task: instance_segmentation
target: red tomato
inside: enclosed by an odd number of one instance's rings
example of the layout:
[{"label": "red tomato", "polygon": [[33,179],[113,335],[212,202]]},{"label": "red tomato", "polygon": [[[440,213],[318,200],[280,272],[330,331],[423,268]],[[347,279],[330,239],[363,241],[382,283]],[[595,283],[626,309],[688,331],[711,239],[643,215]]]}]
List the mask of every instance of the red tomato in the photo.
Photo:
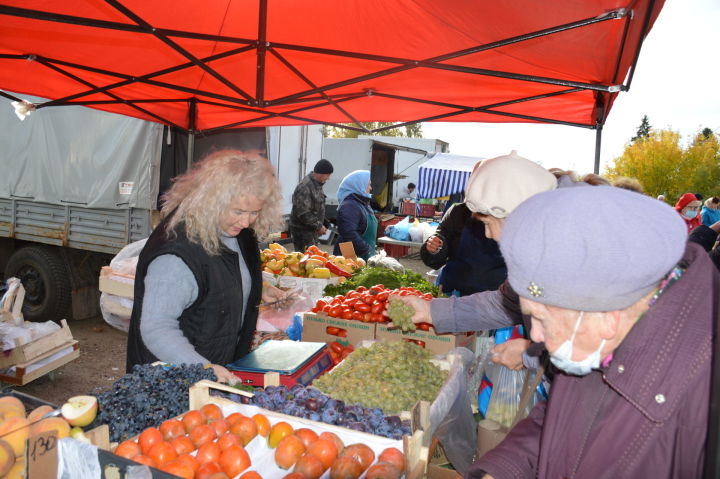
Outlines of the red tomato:
[{"label": "red tomato", "polygon": [[336,341],[330,344],[330,346],[331,350],[337,353],[341,353],[343,350],[343,346],[339,343]]},{"label": "red tomato", "polygon": [[326,314],[329,314],[331,307],[330,305],[325,305],[322,309],[321,311]]},{"label": "red tomato", "polygon": [[329,326],[327,327],[326,328],[326,333],[330,335],[337,335],[340,330],[338,327]]},{"label": "red tomato", "polygon": [[370,322],[379,323],[384,321],[384,318],[382,314],[376,313],[371,313],[370,320]]},{"label": "red tomato", "polygon": [[363,313],[359,311],[354,311],[352,315],[352,319],[354,320],[361,321],[363,320]]},{"label": "red tomato", "polygon": [[368,305],[372,305],[372,304],[375,300],[375,296],[371,294],[366,294],[361,297],[361,300]]},{"label": "red tomato", "polygon": [[357,298],[353,298],[349,299],[346,299],[343,303],[344,306],[348,307],[352,307],[358,300]]},{"label": "red tomato", "polygon": [[371,308],[371,306],[363,301],[364,302],[358,301],[360,302],[355,303],[354,308],[357,311],[364,313],[370,312]]},{"label": "red tomato", "polygon": [[385,308],[385,304],[376,302],[372,305],[371,309],[371,313],[376,314],[378,314],[382,312]]},{"label": "red tomato", "polygon": [[353,315],[353,311],[352,310],[348,308],[344,308],[342,311],[341,318],[347,320],[351,320]]},{"label": "red tomato", "polygon": [[360,286],[355,290],[359,293],[362,293],[368,290],[367,289],[365,286]]},{"label": "red tomato", "polygon": [[380,302],[384,302],[388,300],[389,295],[389,291],[382,291],[384,292],[380,292],[376,297],[376,300]]},{"label": "red tomato", "polygon": [[329,314],[332,318],[333,317],[337,318],[341,316],[342,312],[342,307],[338,305],[334,305],[336,306],[331,307]]},{"label": "red tomato", "polygon": [[422,297],[424,300],[429,301],[433,299],[433,297],[431,293],[425,293],[427,294],[423,294]]},{"label": "red tomato", "polygon": [[338,337],[345,338],[347,337],[347,331],[344,329],[340,329],[337,335]]},{"label": "red tomato", "polygon": [[327,303],[325,300],[321,299],[320,299],[316,302],[315,306],[319,309],[322,309]]}]

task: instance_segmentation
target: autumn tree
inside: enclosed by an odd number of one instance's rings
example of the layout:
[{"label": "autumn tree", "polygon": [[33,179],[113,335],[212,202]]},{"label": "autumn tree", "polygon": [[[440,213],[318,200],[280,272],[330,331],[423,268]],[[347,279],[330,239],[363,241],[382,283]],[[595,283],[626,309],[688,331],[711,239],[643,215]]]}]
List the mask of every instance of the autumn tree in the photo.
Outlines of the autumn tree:
[{"label": "autumn tree", "polygon": [[[422,138],[422,127],[420,123],[418,123],[381,131],[376,135],[399,137],[409,137]],[[337,127],[329,126],[325,128],[325,136],[332,138],[356,138],[360,135],[365,133],[360,131]],[[370,131],[381,128],[391,126],[395,123],[389,122],[366,122],[361,124]],[[348,126],[358,127],[354,124],[348,124]]]},{"label": "autumn tree", "polygon": [[714,133],[707,137],[702,129],[695,135],[687,146],[681,145],[681,137],[679,133],[671,130],[651,130],[648,136],[642,141],[635,141],[627,144],[622,155],[614,160],[614,164],[606,170],[605,175],[611,179],[621,175],[638,178],[646,193],[652,196],[663,194],[669,203],[674,203],[685,192],[699,192],[706,196],[715,196],[720,195],[720,142]]}]

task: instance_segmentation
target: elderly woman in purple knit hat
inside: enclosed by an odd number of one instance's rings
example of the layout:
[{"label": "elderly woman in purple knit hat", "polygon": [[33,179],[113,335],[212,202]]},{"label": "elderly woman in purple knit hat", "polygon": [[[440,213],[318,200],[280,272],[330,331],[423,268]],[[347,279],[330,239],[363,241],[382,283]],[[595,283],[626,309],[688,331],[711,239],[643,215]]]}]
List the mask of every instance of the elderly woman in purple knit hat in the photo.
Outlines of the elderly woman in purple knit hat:
[{"label": "elderly woman in purple knit hat", "polygon": [[586,186],[560,189],[535,195],[516,208],[505,221],[500,242],[511,286],[519,295],[523,311],[531,316],[533,341],[544,342],[554,365],[565,374],[556,374],[548,403],[537,404],[528,418],[518,423],[500,445],[486,454],[467,470],[466,478],[693,478],[702,476],[708,421],[712,355],[720,276],[701,247],[687,241],[686,225],[672,208],[653,199],[617,188]]}]

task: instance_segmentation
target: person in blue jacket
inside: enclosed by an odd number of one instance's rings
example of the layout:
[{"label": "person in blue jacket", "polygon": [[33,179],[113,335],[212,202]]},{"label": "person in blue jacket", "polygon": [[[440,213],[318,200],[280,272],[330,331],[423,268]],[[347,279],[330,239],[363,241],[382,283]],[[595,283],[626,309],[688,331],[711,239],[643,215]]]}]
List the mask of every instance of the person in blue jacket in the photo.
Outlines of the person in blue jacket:
[{"label": "person in blue jacket", "polygon": [[339,205],[336,216],[336,222],[338,229],[338,236],[335,243],[334,250],[335,255],[340,255],[339,243],[352,242],[356,255],[366,260],[375,253],[378,222],[369,204],[371,197],[370,172],[366,170],[356,170],[345,176],[340,184],[337,195]]}]

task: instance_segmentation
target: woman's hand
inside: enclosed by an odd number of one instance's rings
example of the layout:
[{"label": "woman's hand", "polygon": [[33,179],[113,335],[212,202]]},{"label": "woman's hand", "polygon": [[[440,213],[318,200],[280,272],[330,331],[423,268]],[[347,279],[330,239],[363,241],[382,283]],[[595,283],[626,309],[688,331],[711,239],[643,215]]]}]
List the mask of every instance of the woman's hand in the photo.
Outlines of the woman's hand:
[{"label": "woman's hand", "polygon": [[237,376],[236,376],[224,367],[216,364],[212,364],[211,367],[217,378],[217,381],[223,383],[227,383],[231,384],[237,382],[238,380]]},{"label": "woman's hand", "polygon": [[436,235],[432,235],[427,239],[426,244],[427,251],[432,254],[439,252],[443,245],[443,241],[440,237]]},{"label": "woman's hand", "polygon": [[[414,323],[432,323],[430,301],[421,298],[421,297],[413,295],[401,296],[396,293],[390,295],[390,298],[398,299],[407,305],[412,307],[415,312],[411,319]],[[383,310],[383,314],[387,317],[387,310]]]},{"label": "woman's hand", "polygon": [[262,296],[262,301],[265,303],[273,303],[287,298],[290,293],[282,290],[278,288],[267,283],[263,283]]},{"label": "woman's hand", "polygon": [[506,341],[493,347],[491,356],[490,357],[491,361],[504,366],[512,370],[520,370],[523,368],[522,353],[526,350],[531,341],[520,338]]}]

